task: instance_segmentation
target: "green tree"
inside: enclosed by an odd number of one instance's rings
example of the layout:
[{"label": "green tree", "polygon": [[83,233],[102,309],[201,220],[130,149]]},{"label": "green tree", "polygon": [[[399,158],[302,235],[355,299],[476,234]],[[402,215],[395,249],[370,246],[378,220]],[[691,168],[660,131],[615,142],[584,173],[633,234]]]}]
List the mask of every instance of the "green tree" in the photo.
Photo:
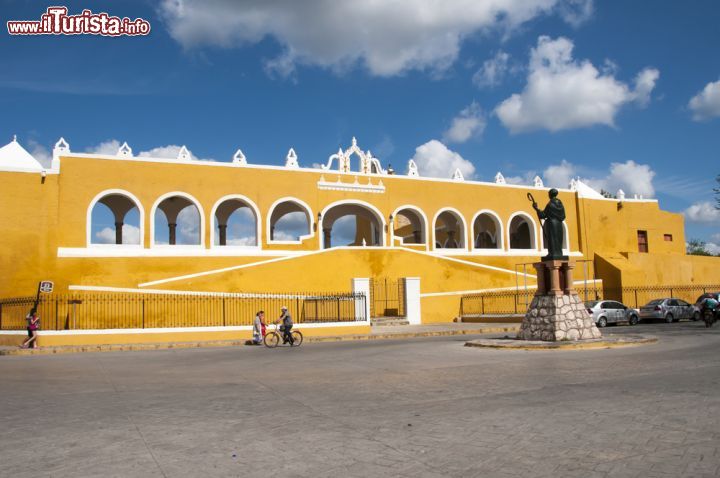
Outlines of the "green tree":
[{"label": "green tree", "polygon": [[713,256],[706,248],[706,243],[698,239],[690,239],[688,243],[686,248],[687,254],[691,255],[704,256]]}]

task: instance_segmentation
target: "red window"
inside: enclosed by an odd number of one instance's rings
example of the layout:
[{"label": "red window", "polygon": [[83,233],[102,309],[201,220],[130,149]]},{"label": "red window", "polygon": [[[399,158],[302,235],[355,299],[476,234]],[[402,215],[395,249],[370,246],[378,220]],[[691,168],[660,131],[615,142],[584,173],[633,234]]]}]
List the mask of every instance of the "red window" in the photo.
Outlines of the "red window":
[{"label": "red window", "polygon": [[648,244],[647,231],[643,231],[639,230],[637,231],[638,247],[639,252],[643,253],[647,253],[648,251]]}]

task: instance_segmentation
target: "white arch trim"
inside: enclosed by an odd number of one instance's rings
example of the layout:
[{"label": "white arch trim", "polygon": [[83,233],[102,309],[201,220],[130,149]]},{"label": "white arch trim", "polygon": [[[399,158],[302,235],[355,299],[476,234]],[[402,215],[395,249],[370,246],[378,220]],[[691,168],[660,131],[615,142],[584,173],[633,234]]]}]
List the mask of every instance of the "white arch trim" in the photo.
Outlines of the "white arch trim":
[{"label": "white arch trim", "polygon": [[97,194],[91,201],[87,210],[86,221],[86,241],[87,247],[99,247],[117,246],[117,244],[92,244],[92,212],[96,204],[104,197],[110,195],[121,195],[126,197],[132,201],[138,210],[139,214],[140,244],[123,244],[120,246],[139,247],[143,247],[144,245],[145,220],[144,209],[140,200],[134,195],[126,190],[118,189],[108,189]]},{"label": "white arch trim", "polygon": [[[432,230],[432,246],[433,250],[438,251],[436,250],[445,251],[449,250],[462,251],[468,251],[468,242],[467,238],[468,234],[468,229],[466,221],[463,215],[457,209],[449,207],[440,209],[434,216],[431,224]],[[436,222],[439,216],[445,212],[451,212],[459,218],[463,225],[463,238],[464,247],[455,249],[446,249],[442,248],[438,249],[436,247],[436,235],[435,231],[436,227]]]},{"label": "white arch trim", "polygon": [[503,223],[499,215],[494,211],[487,209],[482,209],[473,216],[471,223],[471,230],[470,234],[471,238],[470,245],[470,250],[473,251],[477,250],[486,251],[491,249],[475,249],[475,223],[479,216],[486,214],[494,218],[496,222],[496,233],[499,239],[499,246],[494,250],[505,251],[505,246],[504,229]]},{"label": "white arch trim", "polygon": [[[506,232],[507,238],[508,250],[531,250],[535,251],[539,250],[538,231],[538,227],[536,221],[528,214],[525,212],[519,211],[512,214],[509,218],[507,224]],[[531,238],[532,242],[532,247],[529,249],[512,249],[510,241],[510,230],[513,218],[520,216],[529,221],[532,226],[532,234]]]},{"label": "white arch trim", "polygon": [[[419,214],[424,223],[424,237],[425,247],[426,251],[429,250],[429,224],[428,219],[425,213],[419,207],[412,205],[407,204],[398,207],[392,212],[393,222],[394,226],[394,221],[399,212],[406,209],[411,210]],[[390,237],[390,246],[395,247],[394,227],[389,227]]]},{"label": "white arch trim", "polygon": [[[239,194],[231,194],[222,197],[216,201],[212,208],[210,216],[211,225],[210,236],[210,248],[220,247],[224,249],[229,248],[258,249],[262,249],[261,218],[260,210],[254,202],[247,197]],[[236,245],[232,246],[215,246],[215,215],[218,208],[224,201],[235,199],[245,202],[252,210],[256,219],[256,246],[240,246]]]},{"label": "white arch trim", "polygon": [[[300,244],[305,240],[314,237],[315,233],[314,227],[313,227],[315,219],[311,207],[305,202],[297,198],[287,196],[289,197],[284,197],[277,200],[270,206],[266,219],[267,244]],[[283,202],[293,202],[305,210],[308,216],[308,224],[309,234],[301,235],[297,241],[287,241],[271,240],[271,219],[275,208]]]},{"label": "white arch trim", "polygon": [[[349,204],[365,207],[375,214],[380,223],[381,230],[380,232],[381,242],[380,246],[385,247],[385,242],[386,236],[385,229],[387,224],[382,213],[378,208],[367,202],[353,199],[354,200],[341,200],[333,202],[324,208],[321,213],[321,219],[318,224],[318,231],[322,231],[323,222],[327,212],[334,207]],[[320,248],[321,250],[325,249],[324,240],[324,234],[320,233]]]},{"label": "white arch trim", "polygon": [[[150,247],[156,247],[155,240],[155,217],[158,206],[166,199],[176,196],[188,199],[191,203],[197,207],[200,218],[200,245],[172,245],[174,246],[167,245],[167,247],[196,248],[205,246],[205,215],[201,204],[195,197],[187,193],[180,191],[174,191],[163,194],[156,200],[151,209],[150,216]],[[166,247],[166,245],[159,245],[162,247]]]}]

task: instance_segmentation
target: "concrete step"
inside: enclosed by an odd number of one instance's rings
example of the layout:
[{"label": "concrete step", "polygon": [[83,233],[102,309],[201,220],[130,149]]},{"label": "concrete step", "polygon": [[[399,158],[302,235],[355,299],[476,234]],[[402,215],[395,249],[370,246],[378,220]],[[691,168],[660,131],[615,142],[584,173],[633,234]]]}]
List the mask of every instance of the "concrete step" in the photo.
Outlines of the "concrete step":
[{"label": "concrete step", "polygon": [[396,326],[409,325],[409,321],[403,317],[379,317],[375,318],[371,318],[371,325],[376,326]]}]

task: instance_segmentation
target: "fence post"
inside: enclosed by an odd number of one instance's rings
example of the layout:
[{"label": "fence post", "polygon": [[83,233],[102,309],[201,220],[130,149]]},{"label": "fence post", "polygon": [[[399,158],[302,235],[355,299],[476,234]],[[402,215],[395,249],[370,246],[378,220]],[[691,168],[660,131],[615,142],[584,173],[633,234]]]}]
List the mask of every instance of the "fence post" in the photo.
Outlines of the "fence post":
[{"label": "fence post", "polygon": [[337,321],[340,321],[341,315],[341,311],[340,298],[338,295],[337,302]]},{"label": "fence post", "polygon": [[670,293],[670,297],[673,297],[673,290],[671,286],[669,289]]},{"label": "fence post", "polygon": [[301,320],[300,303],[300,296],[296,297],[296,320],[300,321]]},{"label": "fence post", "polygon": [[638,289],[634,289],[634,296],[635,308],[638,308],[637,290]]},{"label": "fence post", "polygon": [[57,296],[55,299],[55,330],[59,330],[59,299]]},{"label": "fence post", "polygon": [[226,315],[225,300],[225,296],[223,296],[222,299],[222,324],[224,328],[226,325]]},{"label": "fence post", "polygon": [[484,297],[482,294],[481,296],[481,315],[485,315],[484,301]]}]

